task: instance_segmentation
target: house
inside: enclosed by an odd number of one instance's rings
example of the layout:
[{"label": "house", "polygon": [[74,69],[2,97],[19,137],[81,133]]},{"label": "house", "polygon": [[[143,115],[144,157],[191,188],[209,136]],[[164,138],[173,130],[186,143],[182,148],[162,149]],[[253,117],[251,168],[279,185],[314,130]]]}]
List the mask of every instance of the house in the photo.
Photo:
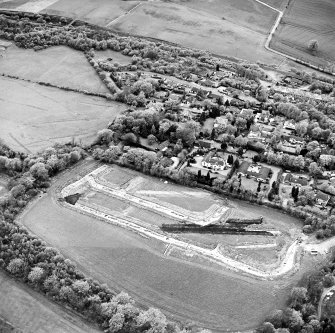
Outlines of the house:
[{"label": "house", "polygon": [[287,119],[284,123],[283,127],[288,130],[293,131],[295,131],[295,127],[296,128],[294,123],[292,121],[288,120]]},{"label": "house", "polygon": [[320,191],[317,191],[315,198],[316,202],[316,206],[320,208],[325,207],[328,203],[330,199],[330,197],[329,195],[324,193]]},{"label": "house", "polygon": [[216,170],[224,170],[227,164],[223,159],[217,156],[215,156],[215,153],[211,152],[203,159],[202,164],[204,167]]},{"label": "house", "polygon": [[215,100],[218,102],[220,99],[221,97],[223,101],[223,96],[222,96],[218,94],[216,94],[212,92],[210,92],[210,95],[209,93],[208,98]]},{"label": "house", "polygon": [[212,141],[210,140],[198,140],[198,144],[200,148],[209,149],[213,148],[212,147]]},{"label": "house", "polygon": [[309,182],[309,177],[306,175],[295,175],[291,173],[286,173],[286,174],[284,177],[283,181],[285,184],[301,186],[308,186]]},{"label": "house", "polygon": [[223,130],[226,128],[229,122],[227,118],[223,116],[222,116],[215,118],[214,124],[214,128],[219,128]]},{"label": "house", "polygon": [[207,79],[203,79],[199,81],[199,84],[203,86],[210,87],[218,87],[218,82],[213,81],[206,78]]},{"label": "house", "polygon": [[237,172],[237,175],[241,175],[249,178],[253,178],[263,183],[268,183],[270,177],[271,169],[263,166],[259,164],[252,163],[245,161],[243,161],[240,166]]}]

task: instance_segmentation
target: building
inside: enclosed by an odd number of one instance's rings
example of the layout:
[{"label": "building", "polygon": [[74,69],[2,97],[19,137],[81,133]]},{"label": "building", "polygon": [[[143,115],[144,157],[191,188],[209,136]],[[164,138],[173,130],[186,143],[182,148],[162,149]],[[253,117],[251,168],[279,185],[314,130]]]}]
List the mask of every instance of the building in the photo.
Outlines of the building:
[{"label": "building", "polygon": [[320,208],[325,207],[328,203],[330,199],[330,197],[329,195],[324,193],[320,191],[317,191],[315,198],[316,202],[316,206]]},{"label": "building", "polygon": [[215,170],[215,171],[220,170],[224,170],[227,164],[223,159],[217,156],[215,156],[215,153],[210,153],[203,159],[202,164],[202,166]]},{"label": "building", "polygon": [[223,130],[226,128],[229,122],[227,118],[223,116],[222,116],[215,118],[214,124],[214,128],[219,128]]},{"label": "building", "polygon": [[249,178],[253,178],[263,183],[268,183],[270,179],[270,177],[271,169],[263,166],[259,164],[252,163],[245,161],[243,161],[240,166],[237,172],[237,175],[241,175]]},{"label": "building", "polygon": [[284,177],[283,181],[284,183],[289,185],[304,186],[308,186],[309,184],[309,177],[306,175],[295,175],[291,173],[287,173]]},{"label": "building", "polygon": [[210,140],[198,140],[198,144],[200,148],[209,149],[213,148],[212,147],[212,141]]}]

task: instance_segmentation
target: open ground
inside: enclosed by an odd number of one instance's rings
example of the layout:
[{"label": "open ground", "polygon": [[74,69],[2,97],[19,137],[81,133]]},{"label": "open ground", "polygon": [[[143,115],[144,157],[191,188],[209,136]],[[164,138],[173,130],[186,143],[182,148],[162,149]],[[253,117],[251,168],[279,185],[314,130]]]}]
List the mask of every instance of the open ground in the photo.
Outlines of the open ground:
[{"label": "open ground", "polygon": [[[159,307],[170,317],[178,320],[193,321],[200,326],[218,330],[232,329],[242,330],[254,327],[274,308],[283,306],[290,289],[315,262],[313,257],[306,257],[299,271],[283,279],[272,281],[263,281],[214,265],[200,265],[196,261],[164,255],[166,245],[154,239],[144,237],[122,228],[102,222],[97,219],[66,208],[57,202],[57,191],[81,173],[82,165],[62,175],[54,182],[49,193],[39,200],[25,212],[20,221],[34,233],[46,240],[50,244],[57,247],[68,257],[74,260],[85,273],[107,284],[115,290],[127,290],[140,304]],[[242,203],[241,209],[256,209],[258,207]],[[291,218],[276,211],[281,220]],[[273,210],[267,212],[273,216]]]},{"label": "open ground", "polygon": [[99,332],[99,330],[92,327],[84,322],[82,318],[49,300],[43,295],[20,282],[16,282],[13,278],[7,276],[4,272],[0,271],[0,292],[1,296],[0,309],[0,314],[4,319],[8,321],[16,328],[22,332],[27,333],[42,333],[46,332],[63,333],[88,333]]},{"label": "open ground", "polygon": [[51,146],[57,142],[69,142],[73,138],[78,141],[80,140],[84,143],[90,143],[96,136],[97,131],[103,128],[119,113],[127,107],[123,104],[109,101],[103,98],[89,96],[79,93],[64,91],[57,88],[47,87],[19,80],[0,77],[0,107],[1,111],[0,120],[0,130],[3,141],[15,150],[27,152],[36,152]]}]

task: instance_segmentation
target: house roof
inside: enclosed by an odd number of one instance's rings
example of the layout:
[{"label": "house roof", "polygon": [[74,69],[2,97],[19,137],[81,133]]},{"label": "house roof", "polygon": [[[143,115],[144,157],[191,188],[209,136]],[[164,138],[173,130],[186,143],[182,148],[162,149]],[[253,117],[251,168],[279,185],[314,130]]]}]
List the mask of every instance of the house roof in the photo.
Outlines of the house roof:
[{"label": "house roof", "polygon": [[198,143],[200,147],[205,148],[211,148],[212,142],[213,141],[207,140],[198,140]]},{"label": "house roof", "polygon": [[316,196],[315,195],[316,200],[319,200],[327,203],[329,201],[330,197],[329,195],[324,193],[325,192],[317,191]]},{"label": "house roof", "polygon": [[243,161],[240,166],[238,170],[238,172],[240,172],[244,174],[252,176],[266,180],[268,177],[270,172],[270,168],[265,167],[261,165],[255,164],[250,163],[246,161]]},{"label": "house roof", "polygon": [[292,173],[287,173],[284,179],[284,182],[288,182],[296,184],[300,184],[302,186],[306,186],[308,185],[308,181],[305,177],[291,174]]}]

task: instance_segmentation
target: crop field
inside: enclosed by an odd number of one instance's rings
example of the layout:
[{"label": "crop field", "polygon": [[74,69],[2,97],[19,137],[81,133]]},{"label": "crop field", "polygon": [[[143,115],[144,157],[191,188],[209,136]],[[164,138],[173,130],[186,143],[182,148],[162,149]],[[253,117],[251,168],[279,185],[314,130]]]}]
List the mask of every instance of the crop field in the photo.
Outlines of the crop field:
[{"label": "crop field", "polygon": [[[334,23],[335,3],[331,0],[296,0],[291,2],[284,14],[282,22],[279,26],[272,43],[272,47],[278,51],[285,52],[295,57],[304,59],[310,61],[312,64],[330,66],[334,65],[335,57],[335,36]],[[319,50],[314,57],[307,49],[308,42],[313,39],[319,40]]]},{"label": "crop field", "polygon": [[59,86],[63,86],[75,89],[85,90],[96,93],[107,93],[109,92],[105,85],[100,79],[93,68],[88,62],[83,53],[69,48],[65,46],[58,46],[49,48],[35,52],[35,50],[18,48],[16,45],[12,44],[5,52],[1,52],[3,56],[0,60],[0,74],[7,74],[30,80],[34,82],[44,82]]},{"label": "crop field", "polygon": [[[267,7],[251,1],[245,7],[245,1],[228,1],[227,11],[225,11],[226,1],[215,0],[213,6],[208,6],[205,1],[198,1],[182,2],[183,5],[176,3],[157,3],[153,2],[143,3],[130,13],[115,21],[110,27],[123,32],[161,39],[188,47],[205,49],[216,54],[246,59],[250,61],[260,60],[273,63],[281,58],[269,52],[263,47],[267,31],[276,17],[276,12]],[[260,14],[262,19],[257,18]]]},{"label": "crop field", "polygon": [[[263,281],[254,279],[209,263],[202,265],[194,258],[185,259],[163,255],[167,246],[151,238],[144,238],[128,230],[111,225],[59,205],[53,191],[81,173],[80,166],[64,174],[54,183],[47,194],[29,208],[19,221],[35,234],[44,239],[47,243],[60,249],[63,254],[76,262],[78,267],[88,275],[107,284],[116,291],[126,290],[140,305],[160,307],[171,319],[188,321],[203,327],[223,330],[227,329],[244,330],[254,327],[269,313],[274,309],[283,306],[292,285],[296,283],[310,266],[308,262],[303,262],[300,271],[283,279],[271,281]],[[277,212],[273,215],[274,223],[283,223],[286,216]],[[257,207],[250,205],[240,206],[238,202],[234,203],[239,209],[257,211]]]},{"label": "crop field", "polygon": [[36,152],[42,149],[49,147],[57,142],[70,142],[74,137],[77,141],[82,140],[83,143],[88,143],[93,141],[98,130],[105,128],[108,123],[118,114],[125,109],[125,105],[108,101],[102,98],[89,96],[78,93],[65,91],[55,88],[42,86],[22,81],[0,77],[0,107],[1,111],[0,132],[5,143],[15,150],[30,152]]},{"label": "crop field", "polygon": [[121,15],[125,14],[127,12],[137,5],[138,1],[107,0],[106,0],[60,0],[48,7],[42,11],[51,14],[66,15],[70,17],[87,21],[91,23],[100,25],[104,26]]},{"label": "crop field", "polygon": [[[92,327],[85,323],[81,318],[50,301],[44,296],[23,284],[14,280],[0,270],[0,291],[1,295],[0,310],[0,316],[11,323],[14,327],[25,333],[42,333],[46,332],[61,333],[95,333],[100,331]],[[8,332],[2,331],[0,326],[0,332]]]},{"label": "crop field", "polygon": [[[51,187],[48,193],[28,209],[21,218],[20,222],[51,245],[60,249],[63,254],[76,262],[78,267],[88,275],[108,284],[112,289],[128,291],[142,305],[159,307],[171,318],[178,320],[189,321],[206,328],[243,330],[254,327],[273,309],[283,306],[290,289],[310,266],[307,262],[303,263],[299,272],[284,279],[269,281],[257,280],[214,265],[203,266],[193,262],[163,255],[166,245],[153,239],[144,238],[125,229],[117,227],[59,205],[53,191],[80,173],[80,166],[61,176]],[[256,211],[257,207],[247,204],[239,209],[251,209]],[[283,217],[283,214],[274,215],[274,219]]]},{"label": "crop field", "polygon": [[[265,6],[253,0],[210,0],[212,1],[204,0],[190,0],[186,1],[180,0],[173,0],[173,2],[198,11],[208,13],[218,18],[229,22],[233,22],[238,25],[245,27],[254,31],[266,34],[273,24],[276,17],[276,13]],[[284,0],[274,0],[277,2],[281,2]]]}]

